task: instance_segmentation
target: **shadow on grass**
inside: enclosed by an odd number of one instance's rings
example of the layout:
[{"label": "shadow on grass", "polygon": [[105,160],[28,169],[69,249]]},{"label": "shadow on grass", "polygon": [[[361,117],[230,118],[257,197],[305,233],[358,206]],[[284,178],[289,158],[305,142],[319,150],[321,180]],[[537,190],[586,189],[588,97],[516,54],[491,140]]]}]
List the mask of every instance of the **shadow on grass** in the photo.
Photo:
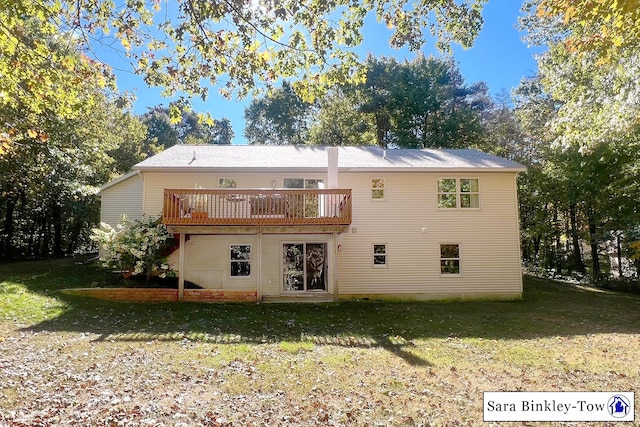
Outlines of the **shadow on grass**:
[{"label": "shadow on grass", "polygon": [[[532,339],[542,337],[587,335],[597,333],[640,334],[640,297],[596,290],[578,286],[527,277],[523,301],[408,302],[354,301],[317,304],[304,303],[270,304],[118,303],[65,295],[55,292],[55,298],[64,302],[66,308],[56,317],[43,320],[24,329],[32,331],[98,333],[97,341],[162,341],[189,340],[216,343],[266,343],[288,341],[309,341],[320,344],[367,348],[374,347],[383,348],[413,365],[426,366],[430,363],[410,350],[417,339],[475,338],[507,340]],[[52,291],[66,287],[85,286],[101,274],[93,266],[62,266],[42,276],[16,277],[30,292],[52,296]]]}]

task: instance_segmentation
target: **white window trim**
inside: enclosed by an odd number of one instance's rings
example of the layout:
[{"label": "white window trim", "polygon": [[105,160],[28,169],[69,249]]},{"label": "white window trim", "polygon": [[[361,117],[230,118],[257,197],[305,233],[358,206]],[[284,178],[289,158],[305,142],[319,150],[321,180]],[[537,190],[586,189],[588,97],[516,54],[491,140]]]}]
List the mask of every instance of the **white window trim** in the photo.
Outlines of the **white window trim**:
[{"label": "white window trim", "polygon": [[[279,256],[280,270],[279,291],[280,295],[291,295],[300,294],[304,295],[329,293],[333,292],[332,266],[331,255],[331,244],[329,239],[310,239],[307,237],[301,237],[299,238],[294,238],[279,241]],[[288,291],[284,290],[284,272],[283,268],[284,262],[284,255],[281,247],[286,244],[302,244],[306,249],[306,245],[311,244],[322,244],[326,245],[327,266],[326,283],[326,290],[298,290]],[[304,272],[306,273],[306,266],[305,264]]]},{"label": "white window trim", "polygon": [[[386,177],[375,176],[370,178],[370,191],[371,189],[370,197],[372,201],[376,202],[385,201],[386,199]],[[383,184],[382,188],[374,188],[373,185],[373,181],[375,180],[382,180],[382,184]],[[376,190],[382,190],[383,197],[379,198],[374,198],[373,195],[373,191]]]},{"label": "white window trim", "polygon": [[[463,276],[463,263],[462,261],[463,257],[463,253],[462,244],[458,242],[440,242],[438,245],[438,267],[439,273],[441,277],[459,277]],[[442,273],[441,261],[444,260],[459,260],[459,273]],[[442,258],[441,253],[441,245],[458,245],[458,258]]]},{"label": "white window trim", "polygon": [[[481,210],[481,180],[479,177],[463,176],[441,176],[436,179],[436,209],[444,211],[477,211]],[[456,207],[454,208],[440,207],[440,194],[455,194],[453,193],[448,193],[440,192],[439,187],[439,180],[455,179],[456,183],[456,189],[455,193],[456,199]],[[461,207],[461,194],[477,194],[478,198],[478,207]],[[472,179],[478,181],[478,192],[461,192],[461,179]]]},{"label": "white window trim", "polygon": [[[388,268],[389,262],[389,246],[387,243],[379,242],[375,242],[377,243],[372,243],[371,248],[371,262],[372,268]],[[375,246],[379,246],[377,245],[382,245],[386,248],[384,254],[376,254],[375,251]],[[385,263],[383,264],[375,264],[375,256],[381,256],[379,255],[384,255],[385,259]]]},{"label": "white window trim", "polygon": [[[232,244],[229,244],[229,259],[228,257],[229,265],[229,269],[228,271],[230,280],[238,280],[250,278],[252,277],[254,272],[252,266],[252,260],[251,256],[253,249],[252,244],[248,243],[236,243]],[[231,248],[234,246],[249,246],[249,253],[250,255],[249,260],[231,260]],[[235,276],[231,274],[231,266],[233,262],[237,263],[242,262],[249,262],[250,274],[246,276]]]}]

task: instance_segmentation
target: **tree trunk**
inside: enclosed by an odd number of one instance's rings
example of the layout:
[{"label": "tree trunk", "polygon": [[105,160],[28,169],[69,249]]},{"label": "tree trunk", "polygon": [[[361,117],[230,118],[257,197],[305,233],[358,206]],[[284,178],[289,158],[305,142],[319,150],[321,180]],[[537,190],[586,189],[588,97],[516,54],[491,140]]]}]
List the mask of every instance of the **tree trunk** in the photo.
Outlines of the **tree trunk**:
[{"label": "tree trunk", "polygon": [[40,244],[39,252],[39,256],[43,258],[47,258],[50,253],[50,230],[49,223],[45,214],[42,218],[42,225],[41,232],[42,238]]},{"label": "tree trunk", "polygon": [[377,142],[379,147],[383,148],[387,147],[386,135],[388,131],[389,123],[389,119],[387,115],[383,112],[379,110],[375,112],[376,132]]},{"label": "tree trunk", "polygon": [[593,277],[597,277],[601,274],[601,270],[598,251],[597,228],[594,210],[589,207],[587,217],[589,225],[590,239],[592,262],[593,269],[592,273]]},{"label": "tree trunk", "polygon": [[569,208],[570,212],[570,225],[572,238],[573,252],[574,264],[576,271],[585,274],[585,268],[580,247],[580,240],[578,231],[577,220],[576,204],[572,203]]},{"label": "tree trunk", "polygon": [[57,203],[53,203],[51,210],[52,217],[51,220],[53,227],[54,234],[53,249],[53,253],[54,257],[61,257],[64,255],[62,237],[62,209]]},{"label": "tree trunk", "polygon": [[3,251],[3,258],[10,259],[13,255],[13,246],[12,242],[13,240],[14,226],[13,215],[14,217],[15,204],[13,200],[9,197],[6,201],[6,212],[4,224],[4,229],[5,239]]},{"label": "tree trunk", "polygon": [[618,233],[617,238],[617,250],[618,266],[619,278],[623,278],[622,258],[622,252],[621,237],[620,233]]}]

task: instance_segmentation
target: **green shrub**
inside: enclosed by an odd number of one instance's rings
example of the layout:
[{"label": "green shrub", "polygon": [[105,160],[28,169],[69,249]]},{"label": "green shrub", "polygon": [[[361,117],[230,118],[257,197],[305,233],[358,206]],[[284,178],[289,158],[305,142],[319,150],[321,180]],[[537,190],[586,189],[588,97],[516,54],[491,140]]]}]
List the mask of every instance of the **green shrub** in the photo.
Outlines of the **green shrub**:
[{"label": "green shrub", "polygon": [[129,272],[133,275],[146,275],[148,281],[152,275],[158,274],[162,278],[172,273],[169,265],[164,261],[163,257],[173,238],[159,219],[145,216],[140,220],[129,221],[124,215],[114,229],[110,224],[101,223],[101,229],[93,229],[91,239],[99,243],[104,252],[100,260],[105,268],[115,268]]}]

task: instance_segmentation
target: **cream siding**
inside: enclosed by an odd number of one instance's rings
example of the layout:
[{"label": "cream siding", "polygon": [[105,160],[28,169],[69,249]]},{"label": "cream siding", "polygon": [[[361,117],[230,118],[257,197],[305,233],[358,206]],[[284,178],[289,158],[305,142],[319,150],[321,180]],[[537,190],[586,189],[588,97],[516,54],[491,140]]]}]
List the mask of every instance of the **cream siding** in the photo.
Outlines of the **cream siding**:
[{"label": "cream siding", "polygon": [[101,221],[115,227],[118,222],[124,213],[130,219],[142,219],[143,187],[143,179],[139,174],[134,174],[123,180],[103,189],[101,193]]},{"label": "cream siding", "polygon": [[[348,232],[338,235],[335,243],[333,234],[289,235],[262,235],[262,260],[258,251],[259,236],[255,235],[191,235],[185,246],[185,279],[211,289],[260,289],[260,294],[266,297],[282,295],[282,244],[290,242],[327,243],[329,264],[327,293],[333,294],[337,285],[340,298],[367,296],[391,296],[403,298],[518,297],[522,291],[517,205],[514,172],[443,173],[439,172],[364,172],[340,171],[339,187],[352,189],[353,205],[353,222]],[[145,172],[145,189],[144,212],[156,215],[161,213],[164,188],[218,188],[218,178],[234,177],[238,188],[271,188],[273,180],[281,188],[283,178],[318,178],[327,180],[326,173],[272,172],[245,173],[222,171],[218,173],[193,173],[181,172],[167,173]],[[480,209],[437,209],[437,179],[449,177],[479,179]],[[230,277],[229,248],[231,244],[250,244],[252,248],[251,276],[243,278]],[[455,243],[461,246],[461,275],[440,275],[440,250],[441,243]],[[387,268],[374,267],[372,261],[372,246],[375,242],[387,244]],[[371,200],[371,178],[385,178],[385,200]],[[177,265],[177,252],[171,259]],[[332,263],[337,258],[337,271]],[[334,252],[336,245],[340,245],[340,251]],[[337,272],[337,284],[333,278]]]},{"label": "cream siding", "polygon": [[[190,235],[185,245],[185,264],[184,279],[206,289],[247,290],[257,290],[259,257],[258,248],[258,238],[254,235],[222,235],[218,236],[198,235]],[[250,276],[235,277],[231,276],[230,245],[251,245],[251,251],[250,259],[251,265]],[[172,268],[178,271],[179,251],[175,251],[168,260]]]},{"label": "cream siding", "polygon": [[227,178],[232,177],[236,179],[237,188],[271,188],[274,180],[278,189],[282,187],[284,178],[294,178],[323,179],[326,184],[327,178],[326,173],[301,173],[297,172],[287,173],[244,173],[230,172],[210,173],[200,172],[196,173],[176,172],[159,173],[155,172],[145,172],[145,190],[144,213],[160,216],[163,206],[164,189],[218,188],[219,188],[219,178]]},{"label": "cream siding", "polygon": [[[337,239],[342,248],[338,255],[339,289],[341,297],[381,294],[408,295],[428,297],[518,296],[522,291],[519,252],[517,204],[515,198],[513,173],[444,174],[440,173],[390,173],[385,174],[385,201],[371,200],[370,190],[371,174],[353,173],[341,175],[341,186],[353,189],[353,221],[350,232],[342,234]],[[480,189],[480,209],[437,209],[437,179],[442,177],[478,178]],[[440,243],[458,243],[461,250],[461,275],[440,275]],[[387,245],[387,268],[372,267],[371,244],[384,241]]]}]

